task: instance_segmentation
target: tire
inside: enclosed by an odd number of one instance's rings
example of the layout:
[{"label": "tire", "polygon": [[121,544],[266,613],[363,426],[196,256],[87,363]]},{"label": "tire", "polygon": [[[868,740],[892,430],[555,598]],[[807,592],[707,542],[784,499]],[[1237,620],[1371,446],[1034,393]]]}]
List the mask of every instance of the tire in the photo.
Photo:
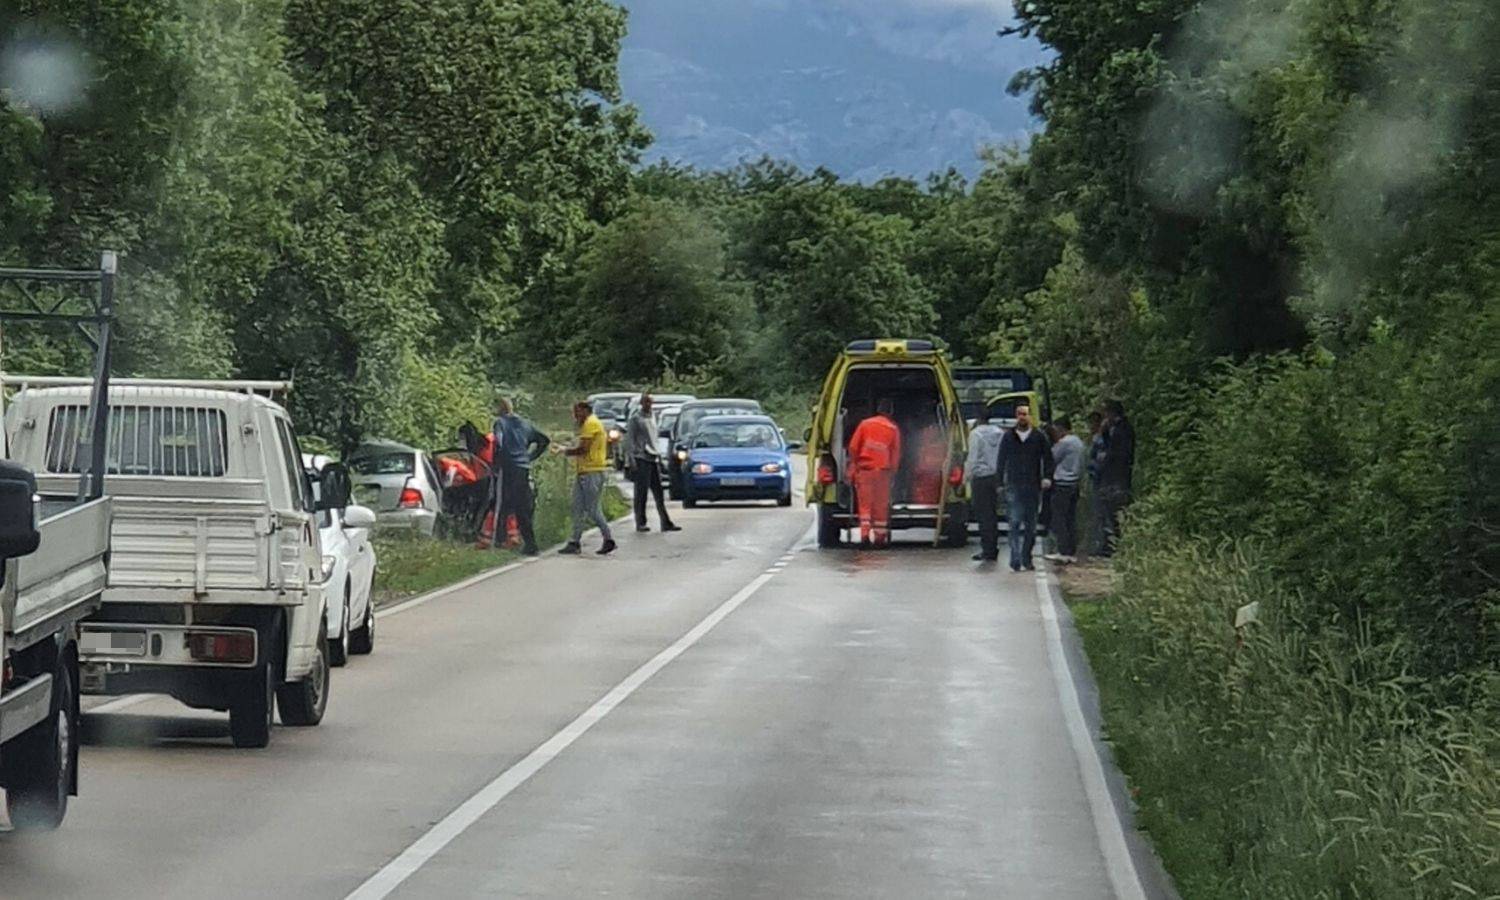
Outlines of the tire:
[{"label": "tire", "polygon": [[792,495],[790,491],[777,498],[777,505],[781,507],[790,507],[792,504]]},{"label": "tire", "polygon": [[959,507],[948,515],[944,523],[943,545],[952,548],[965,547],[968,542],[967,508]]},{"label": "tire", "polygon": [[330,679],[330,666],[327,651],[326,618],[320,625],[319,637],[314,646],[319,650],[311,674],[299,681],[280,685],[276,690],[276,701],[283,725],[299,727],[314,726],[320,723],[326,709]]},{"label": "tire", "polygon": [[376,631],[376,621],[373,597],[367,600],[365,616],[360,626],[352,631],[349,637],[349,649],[352,654],[359,655],[366,655],[371,653],[374,648]]},{"label": "tire", "polygon": [[695,509],[698,505],[698,499],[690,497],[685,497],[682,502],[685,509]]},{"label": "tire", "polygon": [[277,676],[279,670],[277,644],[280,631],[272,630],[262,661],[253,669],[230,706],[230,731],[233,744],[239,748],[262,748],[268,745],[271,733]]},{"label": "tire", "polygon": [[66,654],[53,673],[52,701],[48,719],[20,737],[6,753],[7,808],[12,824],[18,830],[43,831],[57,829],[66,814],[68,799],[75,787],[78,758],[79,711],[74,683],[74,668]]},{"label": "tire", "polygon": [[340,635],[337,639],[329,639],[327,643],[327,652],[329,664],[334,667],[342,667],[346,665],[350,651],[350,586],[346,583],[343,599]]},{"label": "tire", "polygon": [[671,469],[668,470],[667,485],[669,499],[676,501],[683,499],[683,492],[680,486],[678,478],[673,474]]},{"label": "tire", "polygon": [[840,546],[840,531],[829,504],[819,502],[817,509],[818,533],[818,547],[823,548],[831,548]]}]

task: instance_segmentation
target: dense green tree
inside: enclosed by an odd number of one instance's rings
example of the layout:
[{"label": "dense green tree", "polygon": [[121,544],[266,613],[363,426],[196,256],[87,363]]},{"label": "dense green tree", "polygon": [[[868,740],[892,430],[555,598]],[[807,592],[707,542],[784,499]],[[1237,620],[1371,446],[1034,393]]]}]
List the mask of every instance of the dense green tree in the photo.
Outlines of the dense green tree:
[{"label": "dense green tree", "polygon": [[724,235],[700,214],[674,201],[640,198],[619,218],[595,234],[584,246],[566,290],[571,306],[553,309],[553,321],[567,332],[561,338],[564,371],[588,383],[620,381],[655,384],[668,374],[688,376],[725,365],[748,324],[749,307],[738,285],[725,277]]},{"label": "dense green tree", "polygon": [[290,0],[286,24],[300,81],[324,97],[327,126],[365,152],[393,154],[411,170],[424,197],[433,203],[444,226],[443,244],[451,262],[440,275],[440,328],[445,342],[481,345],[512,326],[518,314],[546,315],[554,272],[592,227],[612,217],[627,193],[629,169],[647,140],[632,107],[621,104],[616,62],[625,27],[625,11],[602,0],[441,0],[417,5],[403,0]]}]

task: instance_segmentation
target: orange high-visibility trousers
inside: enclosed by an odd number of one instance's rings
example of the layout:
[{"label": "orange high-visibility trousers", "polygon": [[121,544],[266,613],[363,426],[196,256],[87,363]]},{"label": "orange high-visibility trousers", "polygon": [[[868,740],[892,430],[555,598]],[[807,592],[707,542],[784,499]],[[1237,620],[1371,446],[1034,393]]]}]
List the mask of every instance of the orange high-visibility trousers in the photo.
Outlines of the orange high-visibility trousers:
[{"label": "orange high-visibility trousers", "polygon": [[874,470],[856,470],[853,475],[857,513],[860,523],[861,539],[866,541],[872,538],[877,545],[886,545],[890,539],[891,489],[895,474],[895,470],[878,469]]}]

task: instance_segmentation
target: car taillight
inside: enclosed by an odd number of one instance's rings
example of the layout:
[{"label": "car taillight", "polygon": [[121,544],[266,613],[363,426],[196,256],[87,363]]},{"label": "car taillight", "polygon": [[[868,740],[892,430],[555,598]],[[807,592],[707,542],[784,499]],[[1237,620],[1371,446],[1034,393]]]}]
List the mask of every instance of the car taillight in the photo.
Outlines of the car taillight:
[{"label": "car taillight", "polygon": [[829,460],[820,460],[817,472],[817,480],[820,485],[831,485],[835,483],[836,479],[833,465]]},{"label": "car taillight", "polygon": [[423,505],[423,500],[421,492],[417,488],[407,487],[402,490],[398,503],[398,508],[421,508]]},{"label": "car taillight", "polygon": [[193,660],[201,661],[235,663],[253,663],[255,659],[255,636],[249,633],[221,633],[189,631],[186,636],[187,646]]},{"label": "car taillight", "polygon": [[957,486],[962,484],[964,476],[963,467],[959,465],[955,465],[950,470],[948,477],[948,483],[952,486]]}]

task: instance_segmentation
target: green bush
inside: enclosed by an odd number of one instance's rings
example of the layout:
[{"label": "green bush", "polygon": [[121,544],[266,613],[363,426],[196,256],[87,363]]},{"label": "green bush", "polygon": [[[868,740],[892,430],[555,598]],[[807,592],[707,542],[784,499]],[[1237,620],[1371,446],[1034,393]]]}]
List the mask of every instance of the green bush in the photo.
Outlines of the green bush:
[{"label": "green bush", "polygon": [[[1109,735],[1137,793],[1139,816],[1186,897],[1419,897],[1492,896],[1500,891],[1500,788],[1492,763],[1500,752],[1500,726],[1492,714],[1500,700],[1500,678],[1476,674],[1432,680],[1413,674],[1414,651],[1405,637],[1379,637],[1370,617],[1346,620],[1333,613],[1316,633],[1306,631],[1307,596],[1281,586],[1262,543],[1184,543],[1156,520],[1137,521],[1131,549],[1119,563],[1119,596],[1078,616],[1092,663],[1099,677]],[[1240,646],[1232,624],[1237,608],[1258,601],[1259,617]]]}]

